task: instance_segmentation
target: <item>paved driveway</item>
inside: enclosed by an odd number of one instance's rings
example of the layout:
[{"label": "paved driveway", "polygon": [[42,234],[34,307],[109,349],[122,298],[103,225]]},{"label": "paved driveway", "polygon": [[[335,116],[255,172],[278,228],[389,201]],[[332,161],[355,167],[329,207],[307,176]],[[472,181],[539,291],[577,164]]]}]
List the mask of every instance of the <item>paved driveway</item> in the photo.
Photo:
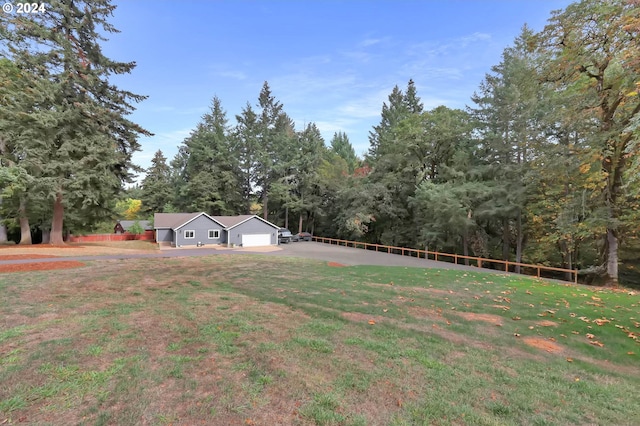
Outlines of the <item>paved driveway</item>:
[{"label": "paved driveway", "polygon": [[66,257],[6,260],[0,260],[0,264],[19,264],[39,262],[54,262],[74,260],[84,261],[142,258],[158,258],[203,256],[223,254],[260,254],[270,256],[282,256],[306,258],[349,265],[407,266],[429,268],[442,268],[477,271],[478,268],[444,262],[440,262],[366,250],[314,242],[295,242],[297,243],[283,244],[278,247],[249,249],[237,248],[233,249],[217,248],[169,249],[151,253],[139,254],[123,253],[119,255],[109,255]]},{"label": "paved driveway", "polygon": [[298,242],[281,245],[282,250],[270,252],[265,254],[276,256],[281,256],[300,257],[335,262],[347,265],[370,265],[393,266],[405,266],[429,268],[442,268],[479,271],[476,267],[455,264],[447,262],[442,262],[411,257],[384,253],[374,251],[314,242]]}]

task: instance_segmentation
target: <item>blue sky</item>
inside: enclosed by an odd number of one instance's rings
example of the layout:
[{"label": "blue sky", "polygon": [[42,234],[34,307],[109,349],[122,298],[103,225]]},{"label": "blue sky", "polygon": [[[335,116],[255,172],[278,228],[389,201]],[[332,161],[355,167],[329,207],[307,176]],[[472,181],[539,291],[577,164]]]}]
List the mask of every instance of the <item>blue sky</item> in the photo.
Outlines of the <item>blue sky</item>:
[{"label": "blue sky", "polygon": [[156,135],[141,139],[142,151],[135,154],[134,162],[147,168],[153,155],[159,148],[171,160],[177,148],[208,110],[214,95],[219,97],[232,125],[247,102],[255,106],[263,81],[268,81],[273,93],[299,128],[312,121],[316,123],[328,144],[335,131],[345,131],[359,156],[368,150],[368,133],[379,122],[382,105],[395,85],[405,88],[409,79],[413,79],[426,110],[442,105],[452,108],[463,108],[471,103],[470,98],[492,66],[499,63],[504,48],[511,45],[525,23],[537,31],[543,28],[552,10],[566,8],[570,0],[527,0],[319,1],[257,1],[113,0],[117,8],[111,21],[122,33],[112,35],[103,48],[108,57],[121,61],[136,61],[138,66],[131,74],[117,77],[114,81],[119,87],[150,97],[139,105],[131,118]]}]

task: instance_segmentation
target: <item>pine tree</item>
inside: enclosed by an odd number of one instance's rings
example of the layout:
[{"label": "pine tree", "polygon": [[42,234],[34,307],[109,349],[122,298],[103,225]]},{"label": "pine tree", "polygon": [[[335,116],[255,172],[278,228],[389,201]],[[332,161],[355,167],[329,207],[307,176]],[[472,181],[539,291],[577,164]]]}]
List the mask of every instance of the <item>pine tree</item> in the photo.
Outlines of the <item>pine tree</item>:
[{"label": "pine tree", "polygon": [[291,139],[295,137],[295,128],[294,124],[284,111],[281,103],[275,99],[267,82],[265,82],[260,93],[258,103],[259,111],[257,124],[256,145],[256,158],[254,179],[253,183],[260,188],[260,196],[263,207],[263,218],[267,220],[269,211],[269,198],[273,184],[279,177],[275,171],[280,160],[290,143]]},{"label": "pine tree", "polygon": [[160,149],[155,153],[151,162],[151,166],[147,171],[146,175],[142,182],[142,197],[141,197],[143,209],[148,213],[159,213],[164,212],[165,205],[172,204],[173,200],[170,177],[170,169],[167,164],[167,160]]},{"label": "pine tree", "polygon": [[197,127],[184,142],[184,151],[187,155],[183,167],[184,185],[179,189],[187,211],[204,211],[214,215],[237,214],[242,208],[242,189],[240,167],[238,157],[235,153],[233,143],[229,134],[226,115],[219,98],[214,97],[210,111],[204,115]]},{"label": "pine tree", "polygon": [[256,167],[258,152],[258,117],[251,105],[247,102],[240,115],[236,115],[237,124],[234,129],[231,135],[232,147],[233,152],[238,156],[239,164],[240,179],[242,191],[243,212],[249,215],[251,206],[253,202],[253,183],[256,179]]},{"label": "pine tree", "polygon": [[345,160],[348,166],[348,171],[351,175],[358,166],[360,160],[356,154],[354,149],[350,142],[348,137],[346,133],[340,132],[335,132],[330,144],[331,150]]},{"label": "pine tree", "polygon": [[[515,259],[518,263],[522,261],[525,239],[524,220],[526,216],[525,211],[532,181],[528,175],[530,161],[540,155],[540,144],[544,142],[544,130],[540,117],[544,105],[541,101],[543,90],[538,81],[538,77],[535,67],[535,56],[530,52],[528,47],[533,36],[532,30],[525,26],[513,46],[504,50],[501,63],[493,67],[481,84],[479,92],[474,94],[472,98],[477,107],[470,109],[476,123],[480,143],[476,155],[484,166],[481,171],[484,180],[493,192],[493,196],[481,208],[479,214],[484,217],[485,221],[494,223],[496,228],[501,229],[499,237],[502,241],[502,258],[509,260],[512,250],[512,240],[516,241]],[[516,234],[514,239],[513,228]]]},{"label": "pine tree", "polygon": [[108,0],[65,0],[50,3],[47,13],[26,15],[18,14],[3,16],[1,24],[6,29],[0,34],[9,47],[10,57],[23,72],[34,90],[38,90],[39,107],[28,113],[34,124],[29,147],[43,173],[38,180],[39,189],[53,199],[53,216],[51,230],[51,244],[63,244],[64,206],[80,209],[91,215],[99,214],[122,186],[122,182],[130,179],[133,166],[130,155],[139,148],[137,135],[150,135],[147,131],[124,117],[133,111],[132,102],[142,101],[144,97],[117,88],[108,81],[108,75],[128,73],[135,67],[135,63],[116,62],[103,55],[99,42],[105,39],[100,33],[113,33],[117,31],[107,20],[115,8]]}]

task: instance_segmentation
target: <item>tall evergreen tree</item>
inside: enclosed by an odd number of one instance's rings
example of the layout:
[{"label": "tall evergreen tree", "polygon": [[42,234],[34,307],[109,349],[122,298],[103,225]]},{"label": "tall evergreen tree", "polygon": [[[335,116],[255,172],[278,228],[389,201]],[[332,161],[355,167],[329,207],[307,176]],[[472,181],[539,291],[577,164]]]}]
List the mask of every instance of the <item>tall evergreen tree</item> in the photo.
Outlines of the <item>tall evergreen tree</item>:
[{"label": "tall evergreen tree", "polygon": [[[9,217],[18,219],[21,237],[20,244],[32,244],[31,229],[28,213],[29,195],[33,188],[34,177],[32,176],[37,170],[31,159],[31,154],[28,150],[33,123],[28,114],[34,111],[37,106],[37,102],[30,92],[27,79],[23,78],[23,74],[14,63],[4,58],[0,62],[0,95],[2,110],[0,117],[0,161],[2,168],[0,175],[0,184],[3,189],[1,194],[3,210]],[[6,242],[6,229],[2,223],[2,230]]]},{"label": "tall evergreen tree", "polygon": [[159,213],[164,212],[165,206],[173,203],[173,196],[170,177],[171,179],[170,169],[167,163],[167,160],[160,149],[155,153],[151,162],[151,166],[147,171],[146,175],[142,182],[142,208],[148,213]]},{"label": "tall evergreen tree", "polygon": [[358,166],[359,160],[354,149],[350,142],[348,137],[346,133],[342,132],[335,132],[330,144],[331,150],[345,160],[348,166],[348,171],[351,175]]},{"label": "tall evergreen tree", "polygon": [[144,97],[119,89],[109,82],[108,75],[128,73],[135,67],[135,63],[116,62],[103,55],[100,44],[104,39],[102,35],[118,31],[107,21],[115,7],[107,0],[61,0],[50,3],[46,14],[26,14],[2,15],[0,26],[5,29],[0,34],[8,46],[10,57],[22,71],[34,88],[39,88],[40,106],[30,114],[34,124],[31,130],[35,133],[30,144],[43,172],[37,183],[53,201],[53,216],[51,228],[51,244],[63,244],[63,223],[65,206],[72,206],[96,214],[121,188],[122,182],[131,179],[131,154],[140,148],[136,139],[140,135],[150,135],[147,131],[126,118],[133,109],[132,102],[142,101]]},{"label": "tall evergreen tree", "polygon": [[203,211],[216,215],[236,214],[242,207],[242,187],[241,183],[238,157],[233,150],[233,144],[230,138],[226,115],[219,98],[214,97],[210,111],[204,115],[197,127],[184,142],[185,152],[187,156],[184,165],[184,184],[181,189],[181,197],[184,201],[186,210],[191,211]]},{"label": "tall evergreen tree", "polygon": [[279,161],[289,145],[291,138],[295,138],[295,128],[294,124],[284,111],[283,106],[273,95],[267,82],[265,82],[261,90],[258,101],[259,112],[258,116],[256,140],[257,141],[254,183],[260,190],[260,198],[262,202],[264,219],[268,219],[269,207],[269,198],[273,184],[279,177],[275,170]]},{"label": "tall evergreen tree", "polygon": [[539,84],[535,63],[536,57],[528,50],[534,33],[526,25],[513,45],[504,50],[501,63],[493,67],[482,83],[478,92],[473,95],[472,99],[476,105],[471,111],[476,123],[479,140],[479,148],[476,154],[482,162],[483,167],[482,171],[483,179],[493,192],[493,196],[484,205],[480,213],[484,216],[487,223],[491,223],[498,229],[502,243],[502,258],[508,260],[512,252],[513,241],[515,240],[515,260],[521,263],[525,241],[524,221],[528,194],[531,188],[529,174],[529,162],[540,155],[540,139],[545,140],[540,114],[543,107],[541,100],[543,88]]},{"label": "tall evergreen tree", "polygon": [[240,178],[242,190],[243,208],[244,213],[249,214],[251,205],[253,201],[254,190],[253,184],[256,180],[256,167],[258,159],[258,116],[249,103],[246,104],[240,115],[236,115],[237,124],[232,133],[233,152],[237,153],[239,162]]}]

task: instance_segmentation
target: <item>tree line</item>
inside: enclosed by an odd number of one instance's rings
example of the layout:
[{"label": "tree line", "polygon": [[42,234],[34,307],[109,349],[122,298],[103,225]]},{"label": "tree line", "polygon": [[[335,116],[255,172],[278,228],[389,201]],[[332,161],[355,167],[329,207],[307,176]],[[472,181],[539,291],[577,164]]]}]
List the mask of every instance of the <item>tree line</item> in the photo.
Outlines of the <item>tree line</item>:
[{"label": "tree line", "polygon": [[[395,86],[382,106],[380,122],[370,131],[368,152],[359,159],[345,132],[337,132],[327,145],[313,122],[298,130],[265,81],[255,104],[247,103],[231,123],[220,99],[214,97],[210,108],[170,161],[158,150],[139,188],[128,191],[141,199],[144,212],[204,211],[216,215],[256,213],[282,226],[326,236],[581,269],[583,280],[616,285],[620,277],[619,265],[632,267],[638,260],[639,199],[640,49],[640,2],[636,0],[582,0],[552,14],[546,26],[537,33],[526,27],[486,75],[464,110],[442,106],[425,111],[412,79],[404,89]],[[133,170],[129,154],[137,148],[134,136],[147,132],[127,122],[84,123],[105,113],[122,117],[131,105],[122,99],[136,96],[105,85],[97,85],[111,94],[107,99],[86,89],[88,82],[100,81],[92,73],[109,66],[124,72],[124,64],[92,66],[97,49],[87,50],[72,38],[60,38],[67,59],[54,62],[60,73],[42,75],[36,60],[27,68],[17,54],[2,64],[4,93],[21,94],[9,97],[16,119],[1,118],[3,171],[2,214],[17,224],[25,218],[45,225],[59,204],[67,207],[67,227],[86,226],[113,212],[118,185]],[[81,105],[85,108],[63,108],[23,84],[26,72],[47,94],[50,85],[60,90],[62,105]],[[53,207],[34,201],[36,190],[53,202]],[[59,120],[61,130],[50,136],[52,120]],[[59,88],[68,76],[75,76],[72,84]],[[61,151],[75,161],[58,159]]]}]

